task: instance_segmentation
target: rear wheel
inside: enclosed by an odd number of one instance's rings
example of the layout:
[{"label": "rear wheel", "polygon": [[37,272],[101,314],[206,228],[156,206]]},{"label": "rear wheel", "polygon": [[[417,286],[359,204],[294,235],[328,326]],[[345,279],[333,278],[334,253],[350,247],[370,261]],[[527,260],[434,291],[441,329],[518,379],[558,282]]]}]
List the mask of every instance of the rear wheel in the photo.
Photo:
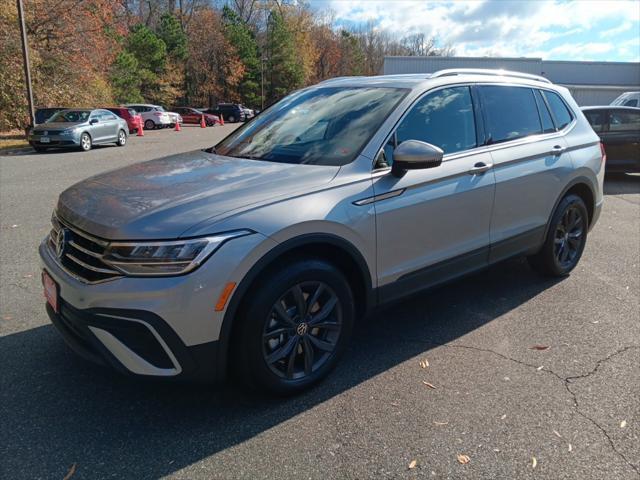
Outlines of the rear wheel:
[{"label": "rear wheel", "polygon": [[234,338],[232,362],[244,383],[250,386],[265,389],[273,393],[285,395],[296,393],[318,382],[332,370],[344,350],[350,336],[354,320],[354,301],[349,285],[342,274],[333,266],[321,260],[300,260],[273,272],[250,291],[237,321],[241,322]]},{"label": "rear wheel", "polygon": [[155,123],[154,121],[149,119],[144,122],[144,129],[149,130],[151,130],[155,128]]},{"label": "rear wheel", "polygon": [[228,116],[228,120],[230,123],[234,123],[236,120],[236,119],[234,115],[230,115]]},{"label": "rear wheel", "polygon": [[89,134],[85,132],[81,135],[80,142],[80,146],[83,151],[87,151],[91,150],[92,146],[92,140]]},{"label": "rear wheel", "polygon": [[584,202],[579,196],[571,194],[562,199],[553,215],[545,242],[538,253],[528,258],[530,265],[540,273],[550,276],[565,276],[576,266],[580,259],[586,244],[588,225],[588,213]]}]

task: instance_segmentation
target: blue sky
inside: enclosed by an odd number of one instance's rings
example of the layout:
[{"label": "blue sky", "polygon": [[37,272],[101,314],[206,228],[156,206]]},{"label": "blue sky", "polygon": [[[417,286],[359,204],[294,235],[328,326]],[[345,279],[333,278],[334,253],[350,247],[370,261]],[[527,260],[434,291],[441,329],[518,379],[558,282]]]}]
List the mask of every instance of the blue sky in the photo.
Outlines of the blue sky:
[{"label": "blue sky", "polygon": [[640,61],[640,0],[491,0],[424,1],[402,0],[310,0],[311,6],[320,11],[332,10],[337,25],[356,25],[371,22],[378,28],[385,29],[399,36],[420,32],[437,38],[440,45],[452,44],[458,56],[477,56],[540,57],[551,60]]}]

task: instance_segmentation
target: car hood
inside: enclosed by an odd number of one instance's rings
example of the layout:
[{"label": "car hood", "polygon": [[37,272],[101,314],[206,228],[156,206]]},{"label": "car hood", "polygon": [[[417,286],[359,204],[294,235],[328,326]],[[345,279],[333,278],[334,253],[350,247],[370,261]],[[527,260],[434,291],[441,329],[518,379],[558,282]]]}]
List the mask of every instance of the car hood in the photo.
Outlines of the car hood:
[{"label": "car hood", "polygon": [[225,157],[201,151],[194,151],[134,165],[97,175],[74,185],[60,195],[57,207],[57,214],[76,227],[101,238],[110,239],[164,239],[179,238],[183,232],[203,221],[217,217],[221,218],[287,196],[308,192],[313,188],[328,183],[336,174],[340,167],[289,164]]}]

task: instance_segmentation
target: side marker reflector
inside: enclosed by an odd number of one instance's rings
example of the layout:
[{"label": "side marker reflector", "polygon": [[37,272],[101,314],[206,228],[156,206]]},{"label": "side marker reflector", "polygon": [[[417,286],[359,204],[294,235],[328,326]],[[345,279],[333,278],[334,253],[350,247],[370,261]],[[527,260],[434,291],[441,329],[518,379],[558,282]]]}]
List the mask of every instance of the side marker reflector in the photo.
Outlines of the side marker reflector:
[{"label": "side marker reflector", "polygon": [[236,285],[235,281],[227,283],[222,292],[215,306],[215,311],[223,311],[230,296]]}]

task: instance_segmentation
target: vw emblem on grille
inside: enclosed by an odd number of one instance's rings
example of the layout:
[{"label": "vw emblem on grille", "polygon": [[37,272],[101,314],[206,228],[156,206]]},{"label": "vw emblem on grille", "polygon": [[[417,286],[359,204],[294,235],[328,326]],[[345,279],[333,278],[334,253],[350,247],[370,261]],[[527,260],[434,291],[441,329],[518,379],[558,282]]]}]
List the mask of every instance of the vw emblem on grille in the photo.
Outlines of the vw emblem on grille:
[{"label": "vw emblem on grille", "polygon": [[60,260],[65,254],[68,243],[70,240],[70,231],[66,228],[61,228],[58,232],[56,240],[56,255]]}]

